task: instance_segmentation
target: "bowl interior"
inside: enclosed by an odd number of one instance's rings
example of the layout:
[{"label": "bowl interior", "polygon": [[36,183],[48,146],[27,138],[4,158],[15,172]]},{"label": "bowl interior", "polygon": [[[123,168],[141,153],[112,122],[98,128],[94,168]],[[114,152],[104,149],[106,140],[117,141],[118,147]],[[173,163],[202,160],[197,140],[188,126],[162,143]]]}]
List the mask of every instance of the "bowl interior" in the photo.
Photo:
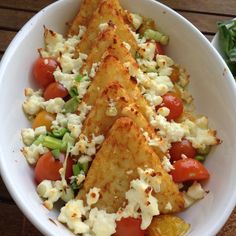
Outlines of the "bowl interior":
[{"label": "bowl interior", "polygon": [[[203,35],[186,20],[173,11],[159,3],[151,0],[137,0],[135,5],[132,0],[121,0],[121,4],[128,9],[154,19],[161,30],[170,35],[170,43],[165,52],[172,57],[177,63],[183,65],[190,74],[190,90],[194,98],[197,112],[205,114],[209,117],[211,127],[217,130],[219,136],[224,142],[213,150],[206,161],[206,165],[211,174],[211,179],[204,185],[209,192],[206,198],[181,214],[188,223],[192,224],[190,236],[207,235],[214,235],[224,223],[235,205],[236,191],[234,187],[236,160],[233,156],[235,149],[236,137],[235,139],[236,128],[234,120],[236,116],[236,97],[234,81],[225,63]],[[36,49],[43,46],[43,25],[61,33],[65,32],[65,25],[75,14],[81,1],[67,0],[61,0],[43,10],[32,19],[21,31],[13,41],[2,60],[0,71],[0,100],[2,100],[0,121],[3,130],[0,139],[1,175],[14,199],[29,219],[46,235],[72,235],[66,228],[57,222],[53,224],[48,218],[55,219],[59,211],[48,212],[43,206],[35,190],[35,184],[33,178],[33,172],[26,162],[20,151],[22,144],[20,136],[20,129],[30,126],[22,111],[21,106],[24,100],[24,88],[34,86],[30,83],[32,75],[31,71],[33,62],[38,56]]]}]

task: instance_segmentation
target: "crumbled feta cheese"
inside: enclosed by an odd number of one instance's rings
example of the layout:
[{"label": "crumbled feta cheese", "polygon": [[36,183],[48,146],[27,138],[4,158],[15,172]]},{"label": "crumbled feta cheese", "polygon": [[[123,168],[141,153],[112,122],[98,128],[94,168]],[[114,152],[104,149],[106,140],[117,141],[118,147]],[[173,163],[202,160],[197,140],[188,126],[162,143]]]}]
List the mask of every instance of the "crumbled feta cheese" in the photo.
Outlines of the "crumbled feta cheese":
[{"label": "crumbled feta cheese", "polygon": [[85,175],[84,174],[80,174],[75,178],[77,178],[77,182],[76,182],[78,186],[83,182],[84,182],[85,178]]},{"label": "crumbled feta cheese", "polygon": [[[152,61],[155,55],[156,48],[155,43],[147,42],[148,43],[139,44],[139,46],[142,50],[143,48],[143,55],[144,59],[147,59],[148,61]],[[156,66],[156,61],[155,64]]]},{"label": "crumbled feta cheese", "polygon": [[140,15],[131,13],[128,15],[129,19],[131,19],[132,24],[134,27],[136,31],[141,25],[143,21],[143,19]]},{"label": "crumbled feta cheese", "polygon": [[165,207],[165,210],[170,211],[172,210],[172,204],[169,202],[168,202]]},{"label": "crumbled feta cheese", "polygon": [[94,204],[98,201],[100,195],[99,192],[100,194],[100,189],[95,187],[93,189],[92,187],[86,195],[87,203],[89,206],[90,206]]},{"label": "crumbled feta cheese", "polygon": [[[140,178],[135,180],[132,180],[130,184],[130,190],[126,192],[126,198],[128,202],[125,208],[120,210],[117,214],[118,214],[118,220],[122,218],[131,217],[129,216],[136,218],[140,216],[142,217],[141,229],[146,229],[150,224],[152,219],[154,215],[159,215],[158,203],[156,198],[152,196],[152,191],[160,191],[160,179],[157,172],[156,174],[153,169],[148,169],[144,171],[138,167],[138,171]],[[137,210],[140,209],[140,211]]]},{"label": "crumbled feta cheese", "polygon": [[162,165],[165,171],[168,172],[169,172],[174,169],[173,165],[171,164],[169,159],[165,156],[162,158]]},{"label": "crumbled feta cheese", "polygon": [[101,31],[105,31],[109,26],[109,24],[107,23],[101,23],[99,26],[99,30]]},{"label": "crumbled feta cheese", "polygon": [[137,62],[141,69],[145,72],[157,71],[156,70],[157,63],[155,61],[151,61],[146,59],[137,58]]},{"label": "crumbled feta cheese", "polygon": [[167,117],[170,113],[170,109],[166,107],[163,107],[159,108],[157,112],[158,112],[158,114],[164,117]]},{"label": "crumbled feta cheese", "polygon": [[187,195],[186,192],[183,192],[184,203],[184,207],[187,208],[194,204],[194,203],[197,201]]},{"label": "crumbled feta cheese", "polygon": [[54,113],[58,113],[62,112],[63,108],[64,108],[65,102],[62,98],[56,97],[58,98],[51,99],[47,101],[46,101],[41,104],[42,108],[46,109],[47,112]]},{"label": "crumbled feta cheese", "polygon": [[46,126],[40,126],[36,128],[35,127],[34,133],[35,131],[35,136],[46,135],[47,133],[47,131]]},{"label": "crumbled feta cheese", "polygon": [[28,88],[25,91],[26,99],[23,104],[23,109],[26,114],[31,115],[36,115],[41,109],[41,105],[44,101],[44,98],[42,96],[42,92],[43,91],[39,90],[35,92],[32,89]]},{"label": "crumbled feta cheese", "polygon": [[93,208],[89,213],[89,217],[87,221],[85,221],[89,226],[91,230],[91,232],[90,230],[91,235],[102,236],[109,236],[113,235],[116,231],[116,214],[109,214],[105,212],[107,211],[101,210],[96,209],[98,208]]},{"label": "crumbled feta cheese", "polygon": [[157,54],[156,56],[156,60],[158,67],[162,68],[165,67],[170,67],[174,65],[174,61],[169,57],[165,55],[163,55]]},{"label": "crumbled feta cheese", "polygon": [[86,223],[82,222],[82,217],[86,217],[87,209],[84,207],[83,202],[82,200],[78,200],[72,199],[74,200],[70,200],[65,206],[61,208],[60,215],[59,213],[58,220],[61,222],[67,224],[70,229],[71,229],[73,233],[78,234],[88,233],[89,231],[89,227]]},{"label": "crumbled feta cheese", "polygon": [[186,194],[190,197],[195,200],[198,200],[204,198],[205,194],[205,192],[200,183],[196,182],[194,182],[188,189]]},{"label": "crumbled feta cheese", "polygon": [[95,76],[96,72],[97,71],[100,64],[101,63],[93,63],[91,69],[89,76],[92,78]]},{"label": "crumbled feta cheese", "polygon": [[24,144],[28,146],[31,145],[34,141],[35,137],[35,133],[33,129],[31,128],[25,128],[21,130],[21,136]]},{"label": "crumbled feta cheese", "polygon": [[88,77],[84,77],[81,82],[77,84],[77,86],[78,96],[81,100],[86,93],[87,91],[87,89],[89,86],[91,82],[91,81]]},{"label": "crumbled feta cheese", "polygon": [[42,146],[42,144],[37,145],[33,144],[30,145],[32,146],[23,147],[22,152],[29,164],[33,165],[36,164],[41,154],[42,155],[46,153],[47,151],[48,153],[48,149]]},{"label": "crumbled feta cheese", "polygon": [[130,44],[124,41],[121,43],[126,47],[129,52],[131,48]]}]

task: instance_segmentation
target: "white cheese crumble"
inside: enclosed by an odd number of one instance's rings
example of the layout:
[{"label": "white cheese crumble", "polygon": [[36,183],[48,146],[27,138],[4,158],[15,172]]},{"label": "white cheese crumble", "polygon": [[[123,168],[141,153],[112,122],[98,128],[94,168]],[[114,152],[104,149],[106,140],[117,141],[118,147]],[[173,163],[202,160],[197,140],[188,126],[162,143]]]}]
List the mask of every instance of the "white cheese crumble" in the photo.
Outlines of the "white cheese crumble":
[{"label": "white cheese crumble", "polygon": [[98,201],[99,197],[100,189],[95,187],[93,189],[92,187],[86,195],[87,203],[89,206],[90,206],[94,204]]},{"label": "white cheese crumble", "polygon": [[169,158],[168,159],[165,155],[162,159],[162,165],[165,171],[168,172],[169,172],[174,169],[173,165],[171,164]]},{"label": "white cheese crumble", "polygon": [[158,202],[156,198],[152,196],[152,191],[159,192],[160,190],[160,186],[161,180],[158,174],[153,171],[155,170],[149,169],[145,170],[145,171],[138,167],[139,179],[131,180],[130,186],[130,190],[126,194],[126,198],[128,203],[124,209],[120,209],[118,213],[118,220],[122,218],[131,217],[129,216],[136,218],[140,216],[142,217],[141,229],[146,229],[150,224],[154,215],[159,215]]},{"label": "white cheese crumble", "polygon": [[[146,60],[151,61],[154,59],[156,47],[155,44],[156,43],[148,42],[146,43],[139,44],[139,46],[143,51],[143,55],[144,59],[148,59]],[[156,63],[155,64],[156,66]]]},{"label": "white cheese crumble", "polygon": [[48,152],[48,149],[42,146],[42,144],[37,145],[33,144],[29,145],[31,146],[24,147],[22,148],[22,152],[29,164],[33,165],[36,164],[40,156]]},{"label": "white cheese crumble", "polygon": [[109,24],[107,23],[101,23],[99,26],[99,30],[101,31],[105,31],[109,26]]},{"label": "white cheese crumble", "polygon": [[23,108],[24,112],[28,115],[36,115],[41,109],[41,105],[43,101],[44,103],[44,98],[42,96],[42,91],[40,90],[36,91],[32,91],[34,90],[30,88],[26,88],[25,91],[26,100],[25,100],[23,104]]},{"label": "white cheese crumble", "polygon": [[158,112],[158,114],[164,117],[167,117],[170,113],[170,109],[166,107],[160,107],[157,112]]},{"label": "white cheese crumble", "polygon": [[140,15],[132,13],[131,12],[128,16],[129,19],[131,20],[132,24],[135,29],[136,30],[140,27],[143,21],[143,19]]},{"label": "white cheese crumble", "polygon": [[21,130],[21,135],[23,142],[25,145],[29,146],[34,142],[35,138],[35,133],[33,129],[31,128],[25,128]]},{"label": "white cheese crumble", "polygon": [[98,70],[100,63],[93,63],[91,69],[89,76],[92,78],[95,76],[97,70]]},{"label": "white cheese crumble", "polygon": [[53,99],[51,99],[49,100],[41,103],[41,107],[45,109],[47,112],[52,113],[58,113],[62,112],[65,104],[65,101],[61,98],[57,97]]}]

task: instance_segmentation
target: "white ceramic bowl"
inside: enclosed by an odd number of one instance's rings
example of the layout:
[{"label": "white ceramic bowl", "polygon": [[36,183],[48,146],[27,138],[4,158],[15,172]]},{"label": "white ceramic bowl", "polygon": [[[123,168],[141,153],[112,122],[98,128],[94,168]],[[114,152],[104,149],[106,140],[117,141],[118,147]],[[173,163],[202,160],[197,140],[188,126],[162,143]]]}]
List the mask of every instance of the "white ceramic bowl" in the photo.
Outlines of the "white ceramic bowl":
[{"label": "white ceramic bowl", "polygon": [[[213,150],[206,161],[206,165],[211,174],[211,179],[205,186],[210,192],[204,200],[200,201],[180,215],[191,224],[190,236],[209,235],[215,235],[223,225],[229,216],[235,205],[236,197],[235,181],[236,177],[236,160],[234,156],[236,152],[236,127],[235,123],[236,111],[236,94],[235,83],[225,63],[203,35],[185,19],[170,9],[159,3],[151,0],[136,0],[134,5],[133,0],[120,0],[123,6],[132,11],[141,13],[156,20],[158,26],[165,32],[170,35],[170,43],[166,52],[177,62],[185,66],[191,76],[191,84],[190,89],[195,99],[197,111],[208,115],[212,127],[217,129],[219,137],[223,140],[222,144]],[[30,20],[15,37],[2,59],[0,70],[0,90],[1,112],[0,120],[1,128],[0,144],[1,170],[2,177],[10,193],[22,211],[35,226],[45,235],[73,235],[60,223],[53,224],[49,219],[56,219],[58,211],[49,212],[43,207],[40,199],[36,193],[33,178],[33,173],[20,152],[22,145],[20,134],[21,128],[30,126],[23,113],[21,107],[24,97],[23,92],[25,87],[31,86],[30,82],[32,75],[31,71],[33,62],[38,56],[36,49],[43,46],[43,24],[59,32],[64,32],[66,23],[75,15],[79,5],[79,0],[62,0],[56,2],[43,10]]]}]

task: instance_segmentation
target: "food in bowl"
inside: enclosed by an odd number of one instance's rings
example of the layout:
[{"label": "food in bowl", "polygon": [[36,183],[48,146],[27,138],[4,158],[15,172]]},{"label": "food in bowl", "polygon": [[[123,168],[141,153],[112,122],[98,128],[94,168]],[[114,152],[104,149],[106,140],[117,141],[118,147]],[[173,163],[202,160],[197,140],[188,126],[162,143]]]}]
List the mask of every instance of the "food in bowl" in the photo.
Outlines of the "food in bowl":
[{"label": "food in bowl", "polygon": [[28,118],[32,120],[32,128],[22,129],[22,136],[25,146],[22,151],[28,162],[34,168],[38,194],[42,197],[44,206],[51,210],[56,202],[60,199],[67,203],[61,209],[58,220],[67,225],[70,230],[76,234],[91,235],[121,235],[125,234],[145,235],[167,235],[165,225],[169,224],[171,230],[179,235],[186,234],[190,226],[183,220],[173,214],[183,210],[204,197],[206,193],[202,188],[201,181],[209,179],[210,174],[201,162],[204,161],[212,146],[220,144],[215,131],[208,128],[208,119],[204,116],[198,116],[194,114],[192,103],[193,98],[188,91],[189,76],[185,70],[164,53],[164,46],[168,44],[169,37],[163,33],[158,31],[153,20],[124,10],[117,1],[83,1],[77,16],[70,26],[66,38],[46,27],[44,33],[45,47],[38,50],[40,56],[34,64],[33,71],[35,82],[41,89],[35,91],[29,87],[25,89],[26,100],[23,104],[23,109]]}]

